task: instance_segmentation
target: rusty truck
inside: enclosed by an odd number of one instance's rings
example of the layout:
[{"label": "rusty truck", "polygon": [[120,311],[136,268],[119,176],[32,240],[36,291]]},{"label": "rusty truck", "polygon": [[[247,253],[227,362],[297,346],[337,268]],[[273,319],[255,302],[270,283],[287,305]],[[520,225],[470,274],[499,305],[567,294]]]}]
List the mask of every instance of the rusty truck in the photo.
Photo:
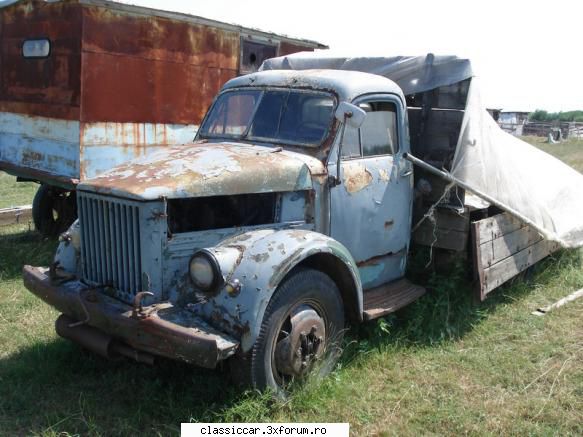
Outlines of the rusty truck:
[{"label": "rusty truck", "polygon": [[0,169],[18,177],[22,181],[35,181],[41,183],[33,203],[33,218],[37,229],[45,235],[57,235],[68,228],[76,216],[75,196],[71,195],[79,182],[97,175],[113,166],[163,147],[193,140],[199,124],[213,98],[226,81],[238,75],[255,71],[265,58],[327,47],[314,41],[292,38],[199,17],[100,0],[79,0],[50,2],[39,0],[21,0],[0,8],[1,45],[0,50],[1,77],[0,92]]},{"label": "rusty truck", "polygon": [[[445,198],[445,186],[433,180],[451,160],[469,86],[465,81],[432,89],[433,107],[426,108],[428,96],[405,94],[396,83],[380,75],[354,71],[319,70],[291,71],[261,71],[229,80],[215,99],[191,144],[164,148],[77,184],[79,218],[63,236],[51,267],[24,266],[25,287],[62,313],[55,324],[58,334],[106,357],[127,357],[148,363],[161,356],[211,368],[227,362],[236,378],[257,387],[283,391],[291,381],[302,380],[314,372],[327,373],[336,360],[347,324],[372,320],[386,315],[423,296],[427,290],[405,278],[414,215],[425,215],[440,196],[438,221],[448,223],[453,236],[437,225],[433,247],[483,254],[473,258],[480,275],[478,291],[480,298],[529,264],[516,262],[527,250],[531,264],[555,248],[518,220],[489,206],[468,208],[459,202],[465,195],[462,189]],[[505,257],[489,249],[507,244]],[[424,158],[414,173],[415,153]]]}]

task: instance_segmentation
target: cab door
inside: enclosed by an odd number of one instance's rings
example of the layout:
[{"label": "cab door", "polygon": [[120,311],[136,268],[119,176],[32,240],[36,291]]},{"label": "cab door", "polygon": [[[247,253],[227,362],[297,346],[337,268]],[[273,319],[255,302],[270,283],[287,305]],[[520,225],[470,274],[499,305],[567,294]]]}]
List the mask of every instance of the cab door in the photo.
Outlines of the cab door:
[{"label": "cab door", "polygon": [[[403,158],[403,153],[408,151],[409,144],[406,129],[406,116],[399,98],[391,95],[382,95],[356,100],[355,104],[367,112],[364,122],[359,129],[346,126],[343,140],[340,178],[341,184],[330,187],[330,235],[345,245],[349,250],[358,264],[363,287],[370,288],[398,279],[404,275],[410,236],[413,180],[412,164]],[[336,174],[338,143],[328,165],[329,174]]]}]

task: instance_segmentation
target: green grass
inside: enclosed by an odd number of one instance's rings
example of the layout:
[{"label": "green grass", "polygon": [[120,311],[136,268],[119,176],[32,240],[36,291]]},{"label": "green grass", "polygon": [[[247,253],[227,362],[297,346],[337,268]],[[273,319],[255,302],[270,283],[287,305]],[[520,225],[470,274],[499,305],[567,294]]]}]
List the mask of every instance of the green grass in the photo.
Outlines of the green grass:
[{"label": "green grass", "polygon": [[[480,434],[582,435],[583,429],[583,298],[539,318],[530,312],[583,287],[583,255],[581,251],[561,252],[539,264],[528,277],[520,277],[493,293],[483,305],[473,302],[464,266],[460,264],[447,275],[427,274],[434,291],[400,312],[380,321],[351,329],[341,363],[329,378],[296,391],[287,403],[274,401],[269,395],[241,391],[231,386],[224,370],[208,371],[165,360],[153,368],[129,362],[107,362],[56,336],[53,326],[57,313],[25,290],[20,279],[20,267],[25,263],[45,265],[51,260],[56,243],[40,237],[25,226],[0,227],[0,435],[135,435],[178,435],[180,421],[252,422],[261,421],[350,422],[354,435]],[[549,151],[577,165],[581,144],[561,148],[549,144]]]},{"label": "green grass", "polygon": [[545,138],[541,137],[527,136],[529,137],[523,137],[523,139],[544,151],[555,156],[581,172],[583,172],[583,139],[572,139],[556,144],[549,144]]},{"label": "green grass", "polygon": [[32,204],[32,201],[37,188],[38,188],[38,184],[31,182],[16,182],[16,178],[0,171],[0,208],[3,208],[17,206]]}]

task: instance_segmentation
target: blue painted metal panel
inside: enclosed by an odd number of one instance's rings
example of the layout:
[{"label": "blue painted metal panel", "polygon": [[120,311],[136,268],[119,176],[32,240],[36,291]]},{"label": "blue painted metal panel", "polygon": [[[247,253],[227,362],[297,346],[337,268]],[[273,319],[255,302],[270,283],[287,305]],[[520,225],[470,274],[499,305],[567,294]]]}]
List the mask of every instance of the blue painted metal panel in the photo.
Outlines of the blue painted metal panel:
[{"label": "blue painted metal panel", "polygon": [[104,122],[102,123],[86,123],[82,124],[81,142],[82,146],[81,157],[81,180],[89,179],[99,175],[119,165],[164,149],[172,145],[192,143],[199,126],[193,125],[161,124],[147,123],[122,123]]},{"label": "blue painted metal panel", "polygon": [[79,122],[53,119],[42,117],[0,112],[0,160],[13,166],[36,171],[41,171],[72,179],[78,179],[80,174],[79,155]]},{"label": "blue painted metal panel", "polygon": [[74,180],[82,180],[94,177],[118,165],[166,148],[171,145],[189,143],[194,139],[198,126],[192,125],[138,123],[89,123],[5,112],[0,112],[0,161],[12,167],[15,173],[25,175],[31,172],[42,172],[37,179],[50,184],[55,180],[50,176]]}]

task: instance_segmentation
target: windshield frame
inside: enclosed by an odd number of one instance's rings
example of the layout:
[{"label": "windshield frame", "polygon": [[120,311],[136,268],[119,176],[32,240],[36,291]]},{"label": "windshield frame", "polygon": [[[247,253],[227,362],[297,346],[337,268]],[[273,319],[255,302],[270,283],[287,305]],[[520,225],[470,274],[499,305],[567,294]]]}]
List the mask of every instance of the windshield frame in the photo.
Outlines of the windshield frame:
[{"label": "windshield frame", "polygon": [[[259,87],[247,86],[227,89],[218,94],[203,119],[198,130],[195,140],[218,140],[222,139],[233,140],[248,142],[255,142],[271,144],[283,146],[288,145],[294,147],[299,147],[313,149],[318,149],[324,144],[333,130],[335,119],[334,113],[338,104],[338,98],[336,94],[330,90],[309,88],[276,86],[265,86]],[[319,142],[315,143],[310,143],[285,139],[265,137],[249,137],[249,131],[253,125],[258,110],[265,95],[268,91],[283,91],[306,94],[330,98],[332,101],[332,108],[326,128]],[[255,104],[248,124],[242,134],[231,134],[223,133],[219,134],[203,133],[202,127],[206,124],[210,115],[214,110],[221,97],[227,93],[244,92],[246,91],[256,91],[260,92],[260,96]]]}]

